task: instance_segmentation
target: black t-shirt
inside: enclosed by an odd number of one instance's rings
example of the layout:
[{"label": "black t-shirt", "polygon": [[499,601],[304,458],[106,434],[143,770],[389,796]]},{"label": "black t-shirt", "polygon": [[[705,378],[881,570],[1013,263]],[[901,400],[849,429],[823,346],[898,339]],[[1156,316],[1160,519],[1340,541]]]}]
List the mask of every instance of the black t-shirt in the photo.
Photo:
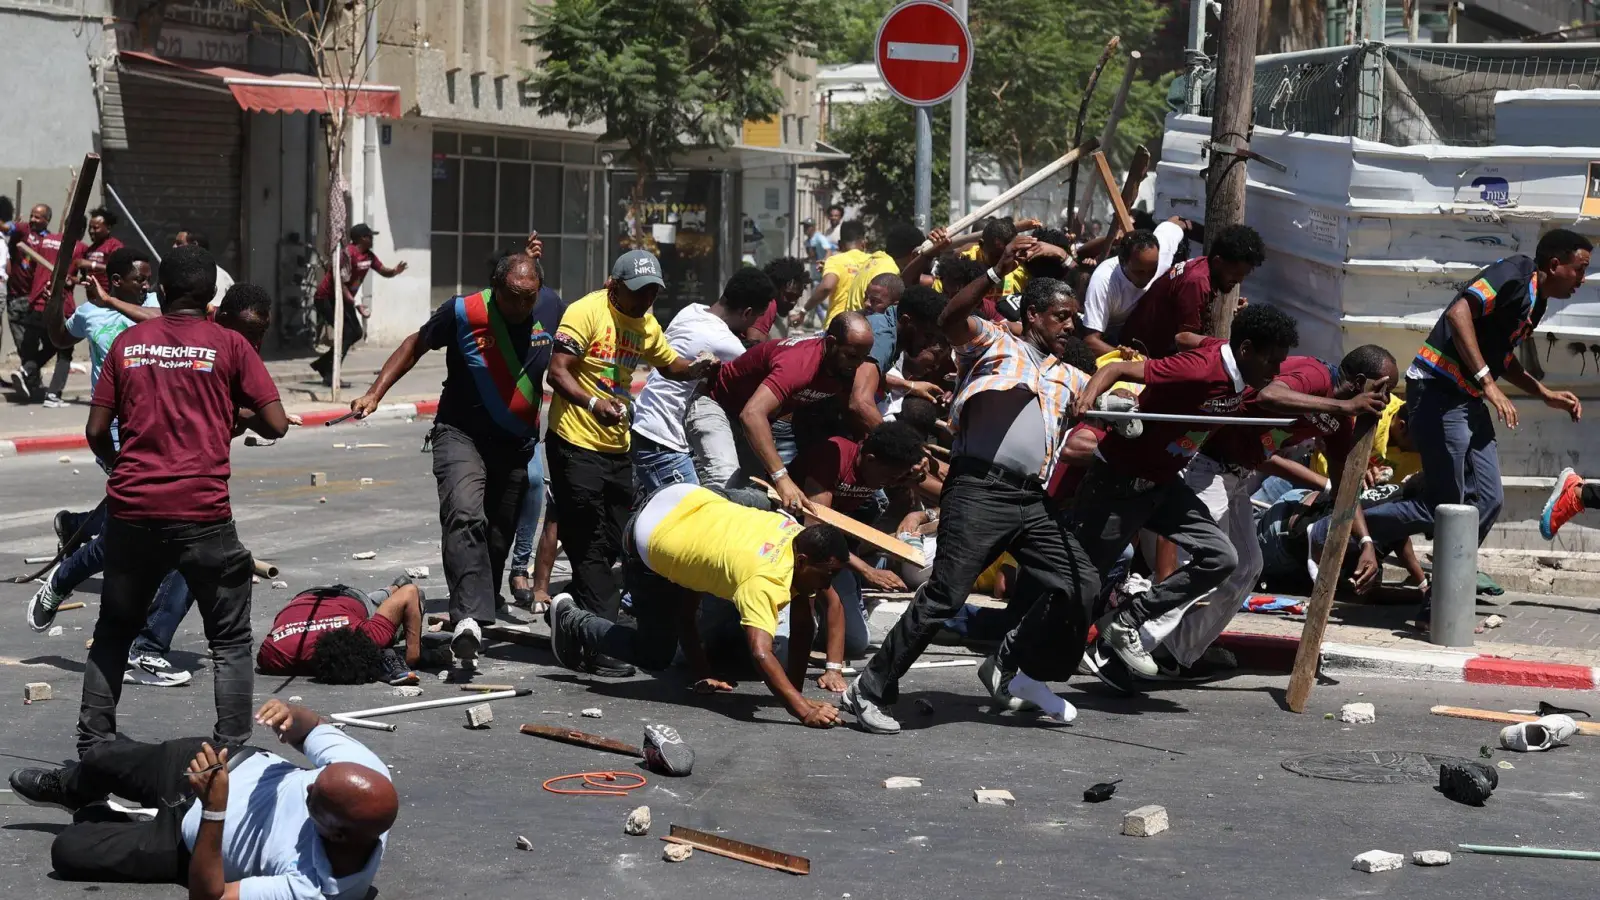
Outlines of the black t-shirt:
[{"label": "black t-shirt", "polygon": [[[528,433],[516,434],[503,427],[488,410],[462,346],[462,329],[456,310],[459,298],[453,298],[437,308],[419,331],[419,338],[428,349],[446,351],[447,374],[442,389],[436,421],[459,429],[476,439],[514,442],[526,449],[538,442],[541,423],[537,419]],[[543,287],[539,292],[532,315],[522,323],[504,322],[514,353],[540,396],[537,402],[542,405],[544,378],[550,358],[553,334],[567,305],[553,288]],[[479,351],[499,355],[498,348],[488,347]]]}]

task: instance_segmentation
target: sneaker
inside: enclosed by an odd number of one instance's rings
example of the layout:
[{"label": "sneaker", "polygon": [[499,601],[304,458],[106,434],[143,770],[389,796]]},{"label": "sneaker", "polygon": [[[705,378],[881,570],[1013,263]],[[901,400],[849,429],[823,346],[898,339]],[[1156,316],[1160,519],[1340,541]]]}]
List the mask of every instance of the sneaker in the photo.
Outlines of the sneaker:
[{"label": "sneaker", "polygon": [[882,709],[875,703],[860,693],[859,677],[851,684],[841,699],[840,709],[855,716],[858,727],[865,732],[875,734],[898,734],[901,729],[899,722]]},{"label": "sneaker", "polygon": [[78,808],[71,802],[61,781],[61,769],[23,768],[12,771],[9,777],[9,783],[14,794],[29,805],[44,808],[53,808],[72,813]]},{"label": "sneaker", "polygon": [[1159,652],[1152,655],[1158,667],[1158,675],[1152,680],[1167,682],[1191,683],[1212,680],[1228,674],[1229,670],[1208,663],[1203,657],[1188,665],[1182,664],[1168,654]]},{"label": "sneaker", "polygon": [[978,677],[995,702],[997,710],[1016,711],[1036,707],[1032,704],[1010,694],[1007,688],[1014,673],[1005,672],[1000,669],[996,657],[988,656],[978,668]]},{"label": "sneaker", "polygon": [[1579,513],[1586,510],[1581,498],[1583,479],[1576,474],[1574,469],[1569,467],[1562,470],[1556,479],[1551,493],[1544,505],[1540,520],[1540,533],[1547,540],[1553,540],[1560,528]]},{"label": "sneaker", "polygon": [[42,405],[46,408],[64,408],[69,405],[57,394],[47,392]]},{"label": "sneaker", "polygon": [[1493,767],[1469,761],[1440,764],[1439,790],[1448,798],[1467,805],[1482,806],[1498,786],[1498,775]]},{"label": "sneaker", "polygon": [[151,653],[131,655],[128,660],[123,679],[124,683],[168,687],[187,685],[192,679],[192,673],[176,668],[162,656]]},{"label": "sneaker", "polygon": [[1103,630],[1103,638],[1110,648],[1127,666],[1130,671],[1136,675],[1147,678],[1155,678],[1159,673],[1159,669],[1150,653],[1143,648],[1139,627],[1129,623],[1121,613],[1111,619]]},{"label": "sneaker", "polygon": [[35,632],[45,632],[52,626],[58,609],[71,592],[59,595],[50,585],[56,570],[54,567],[45,577],[44,583],[29,601],[26,614],[28,626]]},{"label": "sneaker", "polygon": [[569,669],[582,670],[583,654],[581,644],[570,631],[566,620],[574,607],[573,597],[567,593],[561,593],[552,598],[548,611],[548,621],[551,637],[552,652],[559,664]]},{"label": "sneaker", "polygon": [[661,774],[678,777],[691,775],[695,753],[672,727],[661,724],[646,724],[644,728],[644,739],[643,752],[647,767]]},{"label": "sneaker", "polygon": [[459,621],[455,626],[450,646],[455,658],[463,668],[474,668],[482,646],[481,629],[475,619],[467,618]]},{"label": "sneaker", "polygon": [[383,680],[387,684],[393,686],[416,685],[420,680],[416,672],[412,671],[405,663],[401,656],[392,649],[383,649],[382,654],[384,670]]},{"label": "sneaker", "polygon": [[1500,744],[1506,749],[1528,752],[1543,751],[1564,742],[1577,731],[1577,723],[1571,717],[1564,715],[1549,715],[1532,722],[1519,723],[1505,727],[1500,733]]},{"label": "sneaker", "polygon": [[1103,640],[1097,640],[1086,648],[1079,666],[1108,686],[1122,694],[1133,695],[1140,693],[1130,671],[1115,654],[1110,651]]},{"label": "sneaker", "polygon": [[87,542],[87,536],[81,536],[77,535],[80,525],[79,517],[69,510],[60,510],[55,515],[52,523],[54,532],[58,538],[58,553],[63,559]]},{"label": "sneaker", "polygon": [[20,395],[24,402],[28,402],[32,400],[32,396],[28,388],[24,373],[20,370],[14,370],[11,374],[9,380],[12,387],[15,392]]},{"label": "sneaker", "polygon": [[581,670],[587,674],[609,678],[624,678],[631,677],[637,674],[637,669],[632,665],[624,661],[602,654],[597,654],[584,664]]}]

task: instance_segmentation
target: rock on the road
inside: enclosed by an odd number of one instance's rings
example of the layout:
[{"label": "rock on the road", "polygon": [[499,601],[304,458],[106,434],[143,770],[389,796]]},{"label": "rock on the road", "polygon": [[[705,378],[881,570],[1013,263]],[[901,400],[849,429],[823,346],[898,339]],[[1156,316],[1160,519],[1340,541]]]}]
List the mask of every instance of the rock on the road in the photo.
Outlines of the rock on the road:
[{"label": "rock on the road", "polygon": [[1153,836],[1168,830],[1169,826],[1168,814],[1164,807],[1157,805],[1147,805],[1126,813],[1121,833],[1131,836]]},{"label": "rock on the road", "polygon": [[649,806],[641,806],[630,812],[625,821],[624,828],[625,834],[639,836],[648,834],[652,824],[651,812]]},{"label": "rock on the road", "polygon": [[974,798],[979,805],[1011,806],[1015,804],[1015,798],[1008,790],[994,789],[976,789],[974,793]]},{"label": "rock on the road", "polygon": [[887,789],[892,789],[913,788],[922,786],[922,778],[905,776],[893,776],[884,780],[883,787]]},{"label": "rock on the road", "polygon": [[1400,854],[1374,849],[1356,856],[1353,861],[1353,868],[1358,871],[1369,873],[1376,873],[1398,869],[1402,867],[1405,858]]},{"label": "rock on the road", "polygon": [[694,847],[684,844],[669,843],[665,845],[663,852],[663,859],[669,862],[681,862],[688,859],[694,851]]},{"label": "rock on the road", "polygon": [[1376,720],[1375,708],[1373,703],[1350,703],[1342,706],[1339,715],[1339,721],[1348,724],[1373,724]]},{"label": "rock on the road", "polygon": [[1412,860],[1415,865],[1422,866],[1441,866],[1450,864],[1452,856],[1448,851],[1434,850],[1420,850],[1412,852]]}]

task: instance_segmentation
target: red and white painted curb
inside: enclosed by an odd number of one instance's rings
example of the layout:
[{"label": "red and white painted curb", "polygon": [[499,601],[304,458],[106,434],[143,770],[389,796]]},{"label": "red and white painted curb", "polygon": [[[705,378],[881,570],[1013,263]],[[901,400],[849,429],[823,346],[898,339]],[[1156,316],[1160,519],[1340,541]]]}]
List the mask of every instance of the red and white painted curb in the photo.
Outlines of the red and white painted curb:
[{"label": "red and white painted curb", "polygon": [[[1510,659],[1466,650],[1377,647],[1331,642],[1322,647],[1322,672],[1331,676],[1377,677],[1438,682],[1482,684],[1574,690],[1594,690],[1600,687],[1600,670],[1592,666]],[[1219,641],[1235,653],[1243,667],[1275,671],[1289,671],[1300,641],[1297,637],[1228,632]]]},{"label": "red and white painted curb", "polygon": [[[0,458],[32,453],[57,452],[84,449],[89,445],[82,430],[74,433],[19,437],[11,439],[0,439]],[[381,404],[366,420],[402,419],[435,414],[439,403],[435,400]],[[348,408],[336,407],[299,413],[303,426],[321,425],[348,413]]]}]

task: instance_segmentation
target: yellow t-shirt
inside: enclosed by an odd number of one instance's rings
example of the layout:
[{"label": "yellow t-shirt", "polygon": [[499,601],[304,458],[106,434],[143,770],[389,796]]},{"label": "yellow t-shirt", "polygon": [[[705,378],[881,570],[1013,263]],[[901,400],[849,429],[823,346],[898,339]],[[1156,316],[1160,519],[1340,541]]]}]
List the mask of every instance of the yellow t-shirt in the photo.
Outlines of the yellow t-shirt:
[{"label": "yellow t-shirt", "polygon": [[[985,296],[996,301],[1005,296],[1021,293],[1030,278],[1022,265],[1018,267],[1003,277],[1001,283],[990,287]],[[961,251],[959,255],[967,259],[982,260],[982,244],[972,244]],[[935,291],[943,292],[942,281],[936,278],[932,284]]]},{"label": "yellow t-shirt", "polygon": [[843,303],[831,303],[826,322],[831,323],[834,318],[847,311],[860,311],[864,309],[866,289],[873,279],[883,274],[899,274],[900,268],[888,254],[882,251],[874,251],[862,264],[851,281]]},{"label": "yellow t-shirt", "polygon": [[[612,306],[604,289],[590,293],[570,305],[563,315],[555,340],[559,347],[580,355],[575,377],[585,392],[595,396],[630,402],[633,372],[642,361],[660,369],[671,364],[679,357],[666,342],[662,328],[650,312],[639,318],[627,316]],[[602,426],[586,408],[575,407],[557,395],[550,408],[551,432],[577,446],[603,453],[626,453],[629,448],[629,420],[610,426]]]},{"label": "yellow t-shirt", "polygon": [[859,248],[829,255],[823,266],[823,278],[831,274],[836,276],[836,285],[828,299],[828,319],[830,322],[836,311],[843,308],[856,275],[869,258],[869,254]]},{"label": "yellow t-shirt", "polygon": [[739,611],[741,624],[775,634],[780,613],[790,602],[794,560],[791,542],[804,527],[786,516],[742,506],[725,499],[705,488],[691,490],[651,531],[645,549],[650,569],[677,585],[732,601]]},{"label": "yellow t-shirt", "polygon": [[[1389,402],[1380,416],[1374,432],[1374,441],[1369,466],[1374,462],[1380,462],[1393,468],[1394,473],[1390,483],[1400,484],[1409,476],[1421,470],[1420,454],[1390,447],[1389,443],[1392,425],[1399,410],[1406,402],[1403,396],[1391,393]],[[1318,452],[1312,456],[1308,467],[1318,474],[1327,477],[1329,473],[1329,466],[1324,454]]]}]

